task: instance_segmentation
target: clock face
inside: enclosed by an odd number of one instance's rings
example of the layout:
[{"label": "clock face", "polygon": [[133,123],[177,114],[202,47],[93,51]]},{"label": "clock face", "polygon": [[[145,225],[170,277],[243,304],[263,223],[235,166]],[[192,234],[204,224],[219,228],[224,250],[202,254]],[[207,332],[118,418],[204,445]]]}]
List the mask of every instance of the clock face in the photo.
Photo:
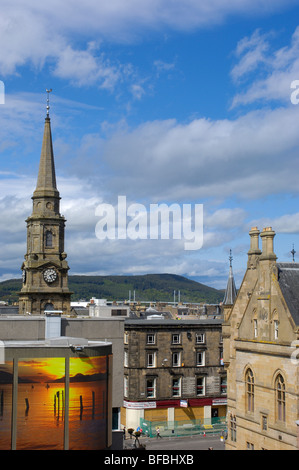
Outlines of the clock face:
[{"label": "clock face", "polygon": [[54,269],[50,268],[44,271],[43,275],[46,282],[51,283],[55,281],[57,277],[57,273]]}]

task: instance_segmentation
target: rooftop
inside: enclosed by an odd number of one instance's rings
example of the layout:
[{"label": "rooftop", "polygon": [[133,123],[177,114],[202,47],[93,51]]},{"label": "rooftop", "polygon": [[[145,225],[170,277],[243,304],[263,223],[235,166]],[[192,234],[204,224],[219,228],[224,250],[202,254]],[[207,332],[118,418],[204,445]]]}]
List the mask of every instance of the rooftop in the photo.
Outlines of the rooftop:
[{"label": "rooftop", "polygon": [[293,318],[296,325],[299,325],[299,263],[293,263],[277,263],[278,273],[278,279],[279,285],[290,312]]}]

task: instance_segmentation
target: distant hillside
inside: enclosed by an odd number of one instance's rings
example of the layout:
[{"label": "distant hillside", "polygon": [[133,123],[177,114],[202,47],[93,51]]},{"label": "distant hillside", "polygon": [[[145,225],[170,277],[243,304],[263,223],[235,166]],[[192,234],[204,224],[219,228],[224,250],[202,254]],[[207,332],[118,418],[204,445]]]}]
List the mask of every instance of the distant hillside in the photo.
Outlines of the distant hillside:
[{"label": "distant hillside", "polygon": [[[176,301],[178,298],[178,291],[180,291],[180,297],[182,302],[196,302],[217,303],[222,301],[224,295],[223,291],[212,288],[184,277],[172,274],[147,274],[149,275],[127,276],[69,276],[69,288],[74,293],[72,297],[72,301],[83,299],[88,300],[93,297],[119,301],[128,300],[130,290],[132,300],[134,289],[136,301],[173,301],[174,295],[174,291],[176,291]],[[23,285],[21,280],[12,279],[0,283],[0,300],[14,302],[18,300],[18,293]]]}]

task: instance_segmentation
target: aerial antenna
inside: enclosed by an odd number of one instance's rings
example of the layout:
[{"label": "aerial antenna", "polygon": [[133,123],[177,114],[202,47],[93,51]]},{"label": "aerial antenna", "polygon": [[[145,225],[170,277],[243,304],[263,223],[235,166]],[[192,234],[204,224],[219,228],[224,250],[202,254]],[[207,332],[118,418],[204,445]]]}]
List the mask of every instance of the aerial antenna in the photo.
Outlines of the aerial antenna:
[{"label": "aerial antenna", "polygon": [[293,262],[295,262],[295,257],[296,251],[294,249],[294,243],[293,246],[293,250],[292,248],[291,253],[293,257]]},{"label": "aerial antenna", "polygon": [[49,117],[49,108],[50,110],[49,101],[49,95],[52,91],[52,89],[46,89],[47,95],[47,109],[46,107],[47,111],[47,117]]}]

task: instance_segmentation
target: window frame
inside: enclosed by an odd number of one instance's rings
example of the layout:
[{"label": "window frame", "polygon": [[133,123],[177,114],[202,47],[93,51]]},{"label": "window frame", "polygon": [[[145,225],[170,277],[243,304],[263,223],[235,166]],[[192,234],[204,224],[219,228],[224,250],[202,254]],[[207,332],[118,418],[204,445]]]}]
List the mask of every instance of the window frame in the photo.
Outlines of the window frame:
[{"label": "window frame", "polygon": [[[157,380],[156,377],[146,377],[146,398],[150,399],[151,398],[156,398],[156,384]],[[150,387],[149,382],[152,382],[152,384]],[[149,391],[149,390],[152,390],[150,394]]]},{"label": "window frame", "polygon": [[274,320],[274,340],[278,340],[279,332],[279,322],[278,320]]},{"label": "window frame", "polygon": [[45,235],[45,248],[53,248],[53,234],[52,230],[46,230]]},{"label": "window frame", "polygon": [[285,382],[284,378],[280,372],[276,377],[275,382],[275,403],[276,417],[276,421],[283,423],[287,422],[286,421],[286,389]]},{"label": "window frame", "polygon": [[[172,367],[181,367],[181,352],[179,351],[173,351],[172,354]],[[177,361],[175,361],[175,357],[177,357]]]},{"label": "window frame", "polygon": [[[196,367],[204,367],[205,365],[205,351],[203,350],[197,350],[196,353]],[[199,357],[201,354],[201,361],[199,361]]]},{"label": "window frame", "polygon": [[[181,397],[181,384],[182,382],[181,377],[174,377],[176,378],[172,378],[172,397]],[[177,383],[179,384],[175,385],[175,381],[179,382]],[[174,391],[177,390],[176,392]]]},{"label": "window frame", "polygon": [[246,410],[249,414],[254,412],[255,385],[254,376],[253,372],[251,368],[247,368],[245,376],[246,397]]},{"label": "window frame", "polygon": [[[205,376],[197,376],[196,379],[196,396],[198,397],[205,396]],[[198,392],[201,387],[202,392],[200,393],[198,393]],[[200,386],[199,381],[200,379],[202,382],[202,384]]]},{"label": "window frame", "polygon": [[[146,340],[146,344],[149,345],[155,345],[156,343],[156,337],[155,333],[147,333]],[[152,338],[152,340],[149,339]]]},{"label": "window frame", "polygon": [[[157,356],[156,351],[147,351],[147,363],[146,367],[149,368],[156,368],[157,366]],[[149,359],[152,358],[151,360]]]},{"label": "window frame", "polygon": [[[179,333],[172,333],[172,339],[171,344],[173,345],[177,345],[181,344],[181,334]],[[177,339],[174,338],[177,337]]]},{"label": "window frame", "polygon": [[[196,344],[205,344],[205,333],[196,333]],[[199,339],[202,337],[202,340]]]}]

